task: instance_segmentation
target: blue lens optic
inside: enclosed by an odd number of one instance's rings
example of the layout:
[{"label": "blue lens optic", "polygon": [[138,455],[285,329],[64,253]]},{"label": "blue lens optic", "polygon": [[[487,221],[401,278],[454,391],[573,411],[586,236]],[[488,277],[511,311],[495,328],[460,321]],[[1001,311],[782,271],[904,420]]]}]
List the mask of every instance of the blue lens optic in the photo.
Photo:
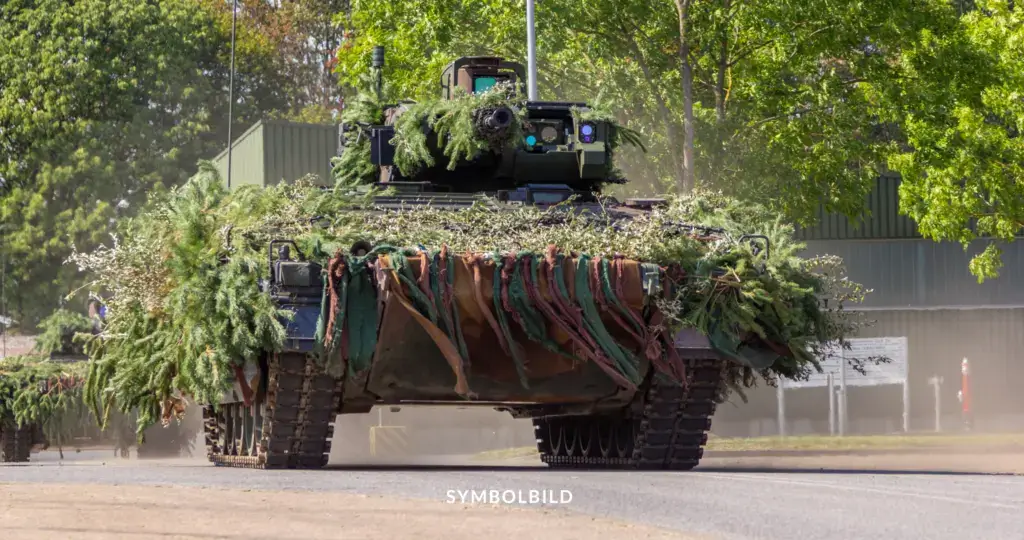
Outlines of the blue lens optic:
[{"label": "blue lens optic", "polygon": [[526,137],[526,144],[529,146],[535,146],[537,142],[536,136],[530,135]]},{"label": "blue lens optic", "polygon": [[477,77],[473,79],[474,93],[478,93],[483,92],[490,89],[495,86],[497,82],[496,78],[492,77]]}]

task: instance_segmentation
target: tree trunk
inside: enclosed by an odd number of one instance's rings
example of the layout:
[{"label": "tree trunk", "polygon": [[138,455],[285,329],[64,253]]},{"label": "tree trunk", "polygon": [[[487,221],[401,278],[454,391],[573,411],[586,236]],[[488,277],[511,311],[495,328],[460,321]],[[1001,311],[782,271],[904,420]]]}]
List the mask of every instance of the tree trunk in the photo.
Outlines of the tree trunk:
[{"label": "tree trunk", "polygon": [[[716,110],[716,119],[718,123],[723,123],[726,118],[726,91],[725,86],[726,74],[728,67],[728,25],[722,29],[719,46],[720,46],[717,69],[715,90]],[[727,13],[731,7],[731,0],[724,0],[722,10]]]},{"label": "tree trunk", "polygon": [[[662,118],[670,148],[678,148],[679,138],[676,122],[658,86],[652,83],[650,91],[654,97],[659,110],[659,114]],[[634,37],[629,37],[628,43],[647,82],[653,83],[654,80],[648,64]],[[673,152],[670,157],[675,175],[677,184],[682,187],[685,181],[685,166],[677,153]],[[623,26],[622,30],[626,36],[632,36],[627,28]]]},{"label": "tree trunk", "polygon": [[693,113],[693,79],[692,68],[689,57],[690,47],[688,36],[688,11],[692,0],[676,0],[680,37],[680,66],[684,104],[684,124],[683,171],[682,180],[680,188],[683,193],[688,193],[693,190],[695,183],[694,158],[694,133],[695,125]]},{"label": "tree trunk", "polygon": [[[725,158],[724,144],[725,136],[723,129],[726,119],[726,108],[728,96],[726,85],[726,80],[729,67],[728,56],[729,22],[731,17],[727,17],[720,30],[720,35],[717,35],[719,48],[716,69],[716,78],[714,88],[716,122],[717,126],[712,139],[706,142],[714,144],[714,152],[709,152],[710,166],[712,170],[722,170]],[[722,5],[723,12],[728,13],[731,7],[731,0],[723,0]]]}]

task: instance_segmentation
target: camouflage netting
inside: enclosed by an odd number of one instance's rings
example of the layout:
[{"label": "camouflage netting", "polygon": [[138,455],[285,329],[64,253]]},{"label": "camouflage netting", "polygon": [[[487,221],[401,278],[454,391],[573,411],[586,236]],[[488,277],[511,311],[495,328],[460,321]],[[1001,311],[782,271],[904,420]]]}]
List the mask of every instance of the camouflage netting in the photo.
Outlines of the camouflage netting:
[{"label": "camouflage netting", "polygon": [[[179,414],[187,400],[215,404],[233,380],[233,369],[243,361],[280,348],[286,336],[283,321],[290,316],[259,289],[258,280],[267,277],[267,247],[270,239],[293,238],[304,255],[323,264],[334,276],[327,286],[321,328],[329,368],[365,369],[375,340],[377,279],[371,267],[392,269],[399,291],[459,347],[459,327],[442,301],[451,281],[440,279],[437,266],[489,256],[513,271],[495,274],[495,328],[495,343],[514,351],[503,329],[515,325],[534,341],[550,346],[549,329],[572,318],[573,306],[583,309],[585,333],[578,335],[589,360],[602,362],[610,376],[636,383],[634,344],[612,340],[586,312],[602,302],[616,312],[633,335],[662,344],[656,356],[666,374],[673,374],[671,352],[663,339],[688,326],[712,337],[719,350],[740,360],[729,381],[735,389],[754,384],[756,374],[801,378],[814,369],[823,344],[846,338],[862,324],[843,305],[861,299],[862,289],[844,278],[837,258],[798,259],[791,228],[764,209],[711,194],[673,199],[668,207],[634,219],[618,220],[602,214],[579,216],[558,207],[544,211],[531,207],[497,211],[482,205],[466,210],[416,209],[383,213],[366,212],[372,197],[340,188],[321,190],[304,183],[263,189],[247,186],[228,194],[208,163],[189,183],[151,204],[149,211],[130,222],[111,247],[74,255],[71,260],[98,277],[96,285],[110,295],[105,331],[89,345],[91,361],[86,392],[90,404],[101,417],[113,409],[140,411],[140,426]],[[620,309],[614,289],[615,257],[645,263],[648,285],[656,280],[662,292],[651,295],[643,313]],[[551,290],[546,305],[531,293],[535,271],[554,272],[554,266],[544,266],[547,254],[561,255],[564,275],[545,282],[566,286],[571,273],[579,290],[570,297]],[[737,239],[744,233],[761,233],[771,239],[770,253]],[[344,256],[356,241],[367,241],[377,249],[364,257]],[[425,257],[432,272],[415,273],[409,261]],[[714,234],[685,226],[694,223],[723,228]],[[350,337],[335,342],[344,326]]]}]

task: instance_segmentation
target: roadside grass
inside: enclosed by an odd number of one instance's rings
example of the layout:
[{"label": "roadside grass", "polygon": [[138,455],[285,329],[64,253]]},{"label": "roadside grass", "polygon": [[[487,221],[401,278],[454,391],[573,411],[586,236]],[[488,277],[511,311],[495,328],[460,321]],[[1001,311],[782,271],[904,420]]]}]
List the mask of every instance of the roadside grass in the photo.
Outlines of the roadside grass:
[{"label": "roadside grass", "polygon": [[517,447],[480,452],[474,456],[474,460],[487,461],[495,461],[511,459],[537,457],[538,453],[536,446],[528,446],[526,447]]},{"label": "roadside grass", "polygon": [[[710,435],[706,447],[707,452],[734,452],[797,451],[886,450],[905,450],[933,448],[956,448],[960,449],[979,448],[1011,448],[1024,450],[1024,433],[1001,433],[997,434],[925,434],[903,435],[839,436],[801,436],[779,437],[729,438]],[[538,452],[534,446],[485,451],[475,455],[474,460],[491,461],[536,457]]]},{"label": "roadside grass", "polygon": [[780,437],[732,438],[717,437],[709,438],[706,448],[709,451],[773,451],[796,450],[831,450],[888,449],[897,450],[921,448],[947,447],[951,448],[1024,446],[1024,433],[1007,433],[1003,434],[937,434],[846,436],[802,436]]}]

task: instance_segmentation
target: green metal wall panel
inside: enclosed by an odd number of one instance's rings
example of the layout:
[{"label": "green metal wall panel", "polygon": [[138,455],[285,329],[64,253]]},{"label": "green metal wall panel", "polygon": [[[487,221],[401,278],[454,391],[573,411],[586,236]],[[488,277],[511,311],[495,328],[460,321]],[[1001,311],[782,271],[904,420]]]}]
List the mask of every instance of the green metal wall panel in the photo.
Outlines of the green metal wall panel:
[{"label": "green metal wall panel", "polygon": [[[263,185],[264,181],[264,136],[261,124],[258,122],[236,138],[232,146],[231,185],[235,187],[248,184]],[[228,153],[226,149],[212,160],[218,170],[223,182],[227,183],[227,169]]]},{"label": "green metal wall panel", "polygon": [[910,218],[900,215],[898,209],[898,191],[900,180],[898,176],[886,175],[879,178],[875,189],[867,197],[866,202],[867,214],[859,219],[851,221],[843,215],[827,214],[819,209],[819,221],[817,225],[807,228],[797,227],[796,237],[801,240],[877,239],[920,238],[916,225]]},{"label": "green metal wall panel", "polygon": [[263,122],[264,157],[265,179],[267,185],[272,185],[282,182],[291,182],[311,173],[317,176],[317,183],[323,185],[333,184],[331,169],[331,159],[337,155],[338,146],[337,127],[332,125],[304,124],[278,121]]},{"label": "green metal wall panel", "polygon": [[1024,307],[1024,242],[1020,241],[1002,246],[1004,266],[998,277],[979,284],[969,270],[969,261],[984,249],[986,242],[980,241],[972,243],[966,251],[960,243],[936,242],[925,239],[890,240],[841,240],[807,241],[802,256],[835,255],[842,258],[849,278],[874,291],[867,295],[863,307],[877,309],[935,307],[970,307],[983,306]]}]

